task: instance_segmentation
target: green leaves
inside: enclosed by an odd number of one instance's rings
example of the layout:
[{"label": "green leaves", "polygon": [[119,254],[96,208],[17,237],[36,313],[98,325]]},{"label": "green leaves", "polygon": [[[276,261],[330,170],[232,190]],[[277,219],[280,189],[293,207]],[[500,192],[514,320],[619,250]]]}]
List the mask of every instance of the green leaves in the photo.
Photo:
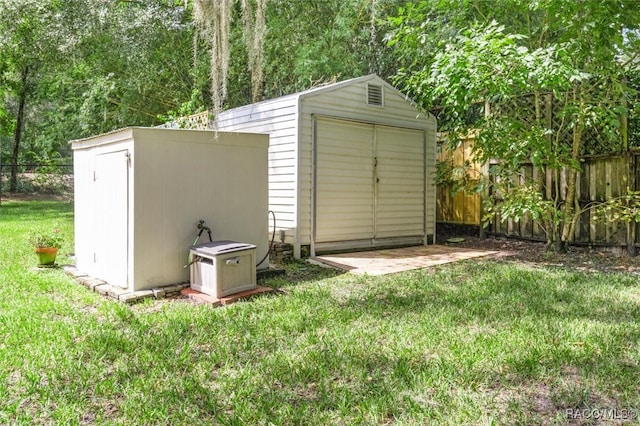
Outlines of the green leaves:
[{"label": "green leaves", "polygon": [[[41,156],[49,156],[54,152],[69,157],[68,139],[84,137],[129,125],[153,125],[159,122],[157,116],[180,105],[189,98],[195,87],[202,94],[204,85],[197,85],[193,68],[192,27],[184,0],[151,0],[143,2],[88,0],[45,1],[21,0],[0,0],[0,91],[7,102],[0,105],[0,122],[7,122],[3,129],[15,127],[18,98],[23,86],[27,89],[26,118],[19,161],[29,160],[32,151]],[[25,66],[29,69],[29,78],[25,85],[18,79]],[[205,97],[200,95],[198,101],[201,106]],[[8,162],[6,153],[2,162]]]},{"label": "green leaves", "polygon": [[494,190],[498,189],[497,193],[500,199],[497,203],[493,200],[486,208],[487,219],[493,219],[493,215],[498,214],[502,221],[508,219],[512,219],[517,222],[526,218],[531,219],[545,223],[559,223],[562,216],[555,206],[552,201],[545,200],[533,181],[520,185],[512,185],[501,183],[495,186]]},{"label": "green leaves", "polygon": [[[540,176],[546,172],[568,170],[566,202],[560,204],[556,190],[555,201],[542,197],[543,181],[521,186],[509,186],[507,191],[494,181],[495,189],[505,195],[498,209],[503,218],[519,220],[527,215],[550,224],[564,223],[562,240],[570,234],[567,224],[575,220],[574,207],[576,174],[580,155],[617,152],[627,145],[621,133],[626,111],[623,106],[634,96],[625,81],[639,62],[640,12],[633,1],[615,0],[604,2],[568,2],[561,0],[542,0],[537,2],[515,1],[443,3],[420,2],[417,6],[399,10],[399,15],[391,20],[394,30],[388,41],[406,57],[416,58],[412,64],[399,70],[395,79],[409,95],[437,114],[439,130],[448,132],[450,137],[475,133],[474,155],[480,162],[494,160],[499,175],[508,180],[517,177],[523,163],[531,163]],[[430,44],[431,52],[418,42],[435,34],[444,37],[442,42]]]},{"label": "green leaves", "polygon": [[611,223],[620,221],[626,223],[634,222],[636,223],[640,223],[640,191],[633,191],[627,188],[627,193],[622,196],[608,200],[596,206],[595,211],[595,217],[602,222],[607,222]]},{"label": "green leaves", "polygon": [[449,159],[436,163],[435,180],[436,185],[445,186],[449,186],[452,196],[460,192],[475,193],[482,191],[484,185],[478,175],[478,171],[474,169],[472,163],[467,159],[461,166],[454,166],[453,159]]}]

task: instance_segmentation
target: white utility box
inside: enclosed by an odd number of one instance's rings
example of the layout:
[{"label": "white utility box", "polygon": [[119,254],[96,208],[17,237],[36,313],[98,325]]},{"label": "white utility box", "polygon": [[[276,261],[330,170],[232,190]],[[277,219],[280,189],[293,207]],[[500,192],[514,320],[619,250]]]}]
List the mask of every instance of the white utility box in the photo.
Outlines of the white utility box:
[{"label": "white utility box", "polygon": [[199,244],[191,247],[192,262],[190,267],[191,283],[191,288],[218,298],[256,288],[256,246],[251,244],[225,240]]},{"label": "white utility box", "polygon": [[[269,139],[267,135],[232,133],[196,130],[134,127],[72,142],[74,152],[75,218],[75,252],[77,269],[87,275],[132,292],[189,282],[189,270],[184,268],[200,220],[206,221],[216,239],[242,241],[256,245],[256,256],[261,258],[269,251],[268,180],[268,149]],[[258,269],[269,267],[266,259]]]}]

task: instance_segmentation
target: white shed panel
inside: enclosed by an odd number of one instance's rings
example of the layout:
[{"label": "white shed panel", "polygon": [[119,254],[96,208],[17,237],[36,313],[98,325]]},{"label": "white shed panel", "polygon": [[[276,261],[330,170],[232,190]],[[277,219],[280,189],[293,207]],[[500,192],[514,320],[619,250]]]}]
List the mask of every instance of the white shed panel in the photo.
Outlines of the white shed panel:
[{"label": "white shed panel", "polygon": [[[153,128],[129,128],[107,134],[73,142],[75,177],[75,218],[76,266],[83,272],[112,284],[135,291],[189,281],[188,269],[182,268],[187,262],[190,247],[197,233],[196,225],[201,218],[212,229],[214,239],[239,241],[256,245],[258,260],[268,252],[267,165],[268,136],[264,135]],[[266,260],[260,267],[267,267]]]},{"label": "white shed panel", "polygon": [[375,204],[376,220],[375,239],[403,237],[422,237],[426,231],[424,211],[426,203],[425,192],[425,131],[384,126],[376,126],[376,200]]},{"label": "white shed panel", "polygon": [[316,122],[315,159],[315,196],[312,208],[313,238],[315,250],[331,250],[353,247],[372,247],[388,245],[415,244],[423,242],[425,234],[425,163],[424,154],[425,138],[424,131],[326,118],[318,118]]},{"label": "white shed panel", "polygon": [[291,95],[270,101],[250,105],[234,109],[232,114],[226,112],[219,115],[214,126],[219,131],[236,131],[262,133],[269,134],[269,158],[268,162],[269,188],[268,198],[269,208],[277,216],[277,228],[284,231],[289,242],[293,243],[297,212],[296,199],[297,177],[297,146],[298,128],[297,123],[298,109],[295,95]]},{"label": "white shed panel", "polygon": [[95,189],[95,194],[103,194],[99,197],[95,197],[95,206],[93,228],[95,232],[95,241],[108,241],[110,244],[100,244],[95,246],[93,259],[98,271],[96,275],[113,285],[128,288],[128,265],[129,245],[128,241],[129,219],[128,203],[129,199],[129,166],[128,161],[130,157],[129,149],[121,149],[109,152],[97,153],[95,157],[95,170],[93,178]]},{"label": "white shed panel", "polygon": [[299,258],[302,246],[310,246],[310,251],[385,246],[433,242],[435,233],[435,187],[434,183],[436,122],[434,117],[421,111],[409,99],[375,74],[312,89],[303,92],[227,111],[218,115],[215,125],[219,130],[267,132],[271,137],[269,155],[269,204],[277,218],[277,228],[285,233],[285,242],[294,244],[294,254]]},{"label": "white shed panel", "polygon": [[[373,126],[355,122],[323,119],[318,121],[316,127],[319,140],[316,151],[315,230],[315,243],[371,240],[374,236],[374,214],[373,205],[374,201],[373,132]],[[345,139],[350,144],[344,144]]]}]

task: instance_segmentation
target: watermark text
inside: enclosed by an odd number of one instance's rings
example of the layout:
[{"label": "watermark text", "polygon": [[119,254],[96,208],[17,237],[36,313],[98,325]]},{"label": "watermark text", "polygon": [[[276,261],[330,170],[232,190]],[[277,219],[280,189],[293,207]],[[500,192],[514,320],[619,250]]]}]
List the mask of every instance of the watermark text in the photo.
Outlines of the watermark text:
[{"label": "watermark text", "polygon": [[568,419],[582,419],[605,420],[630,420],[637,419],[639,414],[638,410],[631,408],[615,408],[601,407],[599,408],[570,408],[566,409],[566,415]]}]

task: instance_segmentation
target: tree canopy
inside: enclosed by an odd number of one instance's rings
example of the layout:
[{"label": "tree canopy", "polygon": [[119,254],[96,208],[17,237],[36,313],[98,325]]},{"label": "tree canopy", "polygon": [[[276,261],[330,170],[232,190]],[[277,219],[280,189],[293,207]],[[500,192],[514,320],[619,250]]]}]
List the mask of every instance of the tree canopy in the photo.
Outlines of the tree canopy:
[{"label": "tree canopy", "polygon": [[[142,2],[127,0],[0,0],[0,122],[1,164],[32,161],[69,156],[67,141],[131,125],[154,125],[162,123],[165,117],[210,109],[219,101],[218,108],[228,108],[305,89],[323,82],[377,72],[389,78],[395,71],[390,50],[383,41],[385,16],[396,11],[396,0],[317,0],[294,2],[270,0],[151,0]],[[216,33],[226,43],[221,56],[212,56],[212,39]],[[226,90],[219,86],[226,75]],[[227,17],[215,21],[218,12]],[[228,28],[221,26],[226,18]],[[212,96],[216,90],[222,95]]]},{"label": "tree canopy", "polygon": [[2,163],[34,162],[70,156],[67,141],[125,126],[157,124],[158,115],[188,99],[193,87],[193,76],[189,64],[191,60],[192,32],[189,14],[184,7],[184,2],[155,0],[146,2],[85,0],[1,0],[0,12],[0,92],[3,96],[0,106],[0,119],[5,124],[0,139],[2,150]]},{"label": "tree canopy", "polygon": [[[634,1],[625,0],[570,2],[559,0],[547,0],[538,2],[510,1],[493,3],[468,1],[455,4],[447,2],[423,2],[400,9],[399,15],[391,20],[395,29],[389,41],[406,57],[417,58],[398,71],[395,81],[426,108],[437,108],[441,129],[447,131],[453,143],[473,131],[475,135],[474,152],[480,161],[499,160],[491,172],[497,177],[493,182],[494,190],[502,194],[504,201],[498,208],[503,217],[520,219],[529,214],[545,223],[548,241],[561,250],[571,239],[577,215],[576,182],[580,156],[586,154],[620,152],[628,147],[628,135],[621,131],[621,121],[628,116],[628,103],[636,94],[626,81],[637,71],[639,53],[640,15]],[[515,187],[510,183],[524,162],[531,162],[538,172],[527,184]],[[567,170],[567,188],[545,188],[545,173],[556,173]],[[444,39],[431,40],[434,25]],[[462,16],[468,22],[460,26]]]},{"label": "tree canopy", "polygon": [[[549,238],[563,243],[569,238],[573,206],[571,188],[580,155],[620,151],[639,141],[640,128],[637,111],[640,12],[633,0],[586,1],[542,0],[451,1],[343,0],[282,1],[278,0],[107,0],[0,0],[0,158],[3,164],[69,157],[67,141],[131,125],[157,125],[170,117],[205,110],[219,110],[296,92],[325,82],[376,73],[388,79],[424,107],[436,113],[440,128],[453,138],[471,130],[476,132],[476,154],[481,158],[502,159],[494,175],[506,177],[523,161],[531,161],[540,172],[530,185],[542,198],[519,194],[530,204],[512,214],[538,214],[548,222]],[[565,193],[546,187],[540,176],[551,170],[572,170]]]}]

